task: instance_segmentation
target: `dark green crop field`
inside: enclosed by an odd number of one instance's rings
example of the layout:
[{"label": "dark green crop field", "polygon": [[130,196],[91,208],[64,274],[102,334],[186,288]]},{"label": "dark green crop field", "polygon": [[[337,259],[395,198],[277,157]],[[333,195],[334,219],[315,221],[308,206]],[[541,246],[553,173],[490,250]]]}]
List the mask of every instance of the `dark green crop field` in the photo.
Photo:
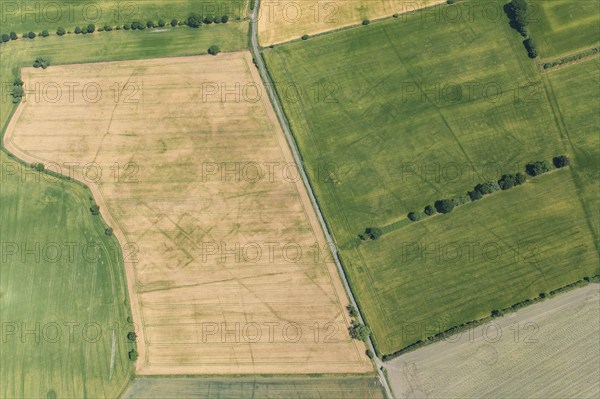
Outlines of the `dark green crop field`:
[{"label": "dark green crop field", "polygon": [[[452,326],[488,315],[492,309],[508,306],[586,276],[599,274],[596,210],[597,206],[597,135],[600,125],[594,115],[598,103],[597,66],[569,66],[543,76],[533,60],[528,58],[519,34],[510,27],[502,9],[504,2],[458,2],[437,18],[422,13],[268,49],[265,56],[314,188],[380,352],[386,355]],[[414,223],[405,218],[409,211],[419,212],[438,199],[462,197],[478,183],[499,179],[503,174],[521,172],[529,161],[547,160],[565,153],[573,160],[573,166],[527,181],[523,186],[499,192],[476,203],[467,203],[448,215],[437,215]],[[501,11],[497,18],[475,13],[473,18],[450,18],[443,15],[469,15],[469,8],[483,10],[485,3]],[[376,241],[361,241],[357,236],[368,227],[380,227],[385,234]]]}]

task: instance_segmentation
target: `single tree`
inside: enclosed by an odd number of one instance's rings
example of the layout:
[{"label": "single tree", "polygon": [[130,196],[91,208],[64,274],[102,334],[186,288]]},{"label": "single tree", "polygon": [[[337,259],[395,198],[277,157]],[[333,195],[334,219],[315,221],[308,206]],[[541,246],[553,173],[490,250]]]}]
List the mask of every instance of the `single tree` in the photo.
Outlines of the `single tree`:
[{"label": "single tree", "polygon": [[213,45],[209,47],[208,52],[210,54],[214,56],[221,52],[220,47],[217,45]]},{"label": "single tree", "polygon": [[138,352],[134,349],[133,348],[130,352],[129,350],[128,356],[131,361],[133,361],[137,360],[138,356],[139,356]]},{"label": "single tree", "polygon": [[99,215],[100,211],[100,207],[96,204],[95,204],[90,207],[90,212],[91,210],[92,215]]},{"label": "single tree", "polygon": [[414,222],[419,221],[421,219],[420,215],[414,212],[410,212],[407,214],[407,218],[410,220]]}]

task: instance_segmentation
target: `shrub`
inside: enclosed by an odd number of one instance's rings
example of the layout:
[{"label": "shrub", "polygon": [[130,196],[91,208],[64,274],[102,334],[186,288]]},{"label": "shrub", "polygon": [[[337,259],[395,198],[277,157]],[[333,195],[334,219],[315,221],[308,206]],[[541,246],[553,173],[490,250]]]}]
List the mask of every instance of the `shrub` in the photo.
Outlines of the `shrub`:
[{"label": "shrub", "polygon": [[527,174],[533,177],[540,175],[547,172],[551,169],[549,164],[545,161],[538,161],[531,163],[527,164],[525,169]]},{"label": "shrub", "polygon": [[6,43],[6,42],[10,41],[10,36],[7,34],[2,34],[2,42]]},{"label": "shrub", "polygon": [[226,15],[223,15],[221,18],[221,22],[223,23],[227,23],[229,19],[230,18]]},{"label": "shrub", "polygon": [[128,356],[131,361],[133,361],[137,360],[138,356],[139,356],[138,352],[134,349],[133,348],[130,352],[129,350]]},{"label": "shrub", "polygon": [[39,68],[46,69],[50,64],[48,60],[42,57],[37,57],[34,62],[33,65],[35,68]]},{"label": "shrub", "polygon": [[95,32],[96,28],[94,24],[88,24],[87,29],[87,33],[91,33]]},{"label": "shrub", "polygon": [[556,168],[562,168],[570,165],[570,159],[565,155],[560,155],[562,156],[557,156],[553,158],[553,163]]},{"label": "shrub", "polygon": [[171,24],[172,27],[176,27],[178,24],[178,23],[177,19],[172,19],[170,24]]},{"label": "shrub", "polygon": [[100,211],[100,207],[97,205],[95,204],[90,207],[90,212],[91,210],[92,215],[99,215]]},{"label": "shrub", "polygon": [[44,30],[41,32],[41,36],[44,37],[48,37],[49,35],[49,34],[48,30]]},{"label": "shrub", "polygon": [[34,32],[30,31],[27,36],[29,39],[33,39],[37,36],[36,35]]},{"label": "shrub", "polygon": [[309,35],[308,34],[304,34],[301,38],[302,40],[306,40],[309,39]]},{"label": "shrub", "polygon": [[221,52],[220,47],[216,45],[209,46],[208,53],[214,56]]},{"label": "shrub", "polygon": [[159,27],[163,27],[167,24],[166,23],[163,19],[159,19],[158,21],[158,25]]},{"label": "shrub", "polygon": [[528,52],[529,57],[533,59],[537,58],[538,54],[537,46],[536,45],[532,38],[528,38],[523,41],[523,44]]},{"label": "shrub", "polygon": [[197,14],[193,13],[189,15],[186,21],[186,24],[190,27],[194,28],[198,28],[200,27],[202,23],[201,16]]},{"label": "shrub", "polygon": [[11,40],[17,40],[18,36],[16,33],[16,32],[13,31],[12,33],[11,31],[9,35]]},{"label": "shrub", "polygon": [[365,26],[370,24],[370,21],[367,19],[366,19],[362,21],[362,25],[366,25]]},{"label": "shrub", "polygon": [[420,220],[421,218],[422,217],[418,214],[414,212],[410,212],[407,214],[407,218],[412,221],[415,222]]},{"label": "shrub", "polygon": [[57,30],[56,34],[59,36],[61,36],[65,35],[66,32],[64,28],[63,27],[59,27]]},{"label": "shrub", "polygon": [[349,331],[350,335],[353,339],[362,340],[360,341],[366,342],[368,339],[371,333],[370,329],[368,326],[361,324],[357,322],[354,322],[350,328],[349,326]]},{"label": "shrub", "polygon": [[435,202],[434,205],[437,212],[444,214],[452,212],[456,205],[454,200],[448,199],[443,199]]},{"label": "shrub", "polygon": [[436,213],[434,206],[428,205],[424,208],[424,213],[429,216],[430,216]]}]

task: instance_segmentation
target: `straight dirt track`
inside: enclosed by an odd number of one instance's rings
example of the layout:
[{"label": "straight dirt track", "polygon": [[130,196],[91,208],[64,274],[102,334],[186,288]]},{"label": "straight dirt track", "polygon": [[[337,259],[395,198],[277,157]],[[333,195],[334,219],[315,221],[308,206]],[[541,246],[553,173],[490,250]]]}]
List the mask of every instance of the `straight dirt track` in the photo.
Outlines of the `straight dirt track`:
[{"label": "straight dirt track", "polygon": [[134,321],[137,326],[140,357],[135,367],[138,374],[328,373],[367,372],[372,370],[363,344],[351,340],[347,331],[350,321],[344,306],[349,304],[317,220],[282,133],[248,52],[221,55],[52,67],[44,71],[25,69],[21,72],[28,93],[7,130],[5,142],[8,149],[28,162],[38,162],[89,184],[108,224],[112,227],[123,248]]}]

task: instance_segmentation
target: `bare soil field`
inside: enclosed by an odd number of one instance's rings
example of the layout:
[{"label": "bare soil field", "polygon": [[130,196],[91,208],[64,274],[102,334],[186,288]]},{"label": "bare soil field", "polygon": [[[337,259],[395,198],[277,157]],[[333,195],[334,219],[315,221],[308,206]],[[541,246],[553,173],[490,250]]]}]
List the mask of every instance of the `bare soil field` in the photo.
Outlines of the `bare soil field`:
[{"label": "bare soil field", "polygon": [[[344,0],[340,1],[318,0],[308,0],[290,1],[286,0],[276,2],[262,1],[260,11],[258,25],[259,43],[264,46],[280,43],[299,38],[305,34],[312,35],[336,29],[358,23],[366,19],[375,19],[413,12],[425,7],[446,3],[446,0]],[[429,18],[435,18],[436,11],[432,11]]]},{"label": "bare soil field", "polygon": [[351,373],[373,371],[362,343],[350,339],[346,296],[303,185],[249,53],[243,52],[206,56],[60,66],[53,66],[46,70],[22,69],[26,95],[7,129],[4,145],[18,156],[89,184],[103,216],[122,245],[140,356],[136,364],[136,374]]},{"label": "bare soil field", "polygon": [[409,353],[387,363],[388,374],[397,398],[591,398],[600,395],[600,349],[598,345],[600,338],[600,286],[596,283],[584,287],[518,311],[476,328],[451,337],[446,340]]}]

